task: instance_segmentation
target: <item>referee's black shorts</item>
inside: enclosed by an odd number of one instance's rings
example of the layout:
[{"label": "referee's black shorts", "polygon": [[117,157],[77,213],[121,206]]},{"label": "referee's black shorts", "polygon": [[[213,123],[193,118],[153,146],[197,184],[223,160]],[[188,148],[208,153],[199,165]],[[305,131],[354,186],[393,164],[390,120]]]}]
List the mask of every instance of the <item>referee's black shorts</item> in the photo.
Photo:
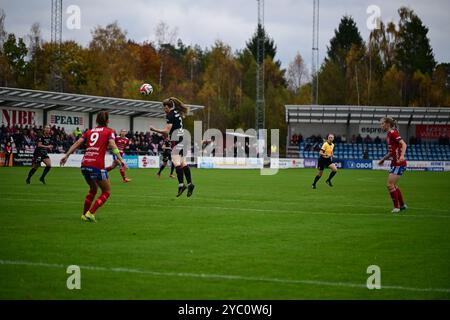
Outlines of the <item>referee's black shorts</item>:
[{"label": "referee's black shorts", "polygon": [[318,169],[322,171],[326,168],[327,168],[332,164],[332,160],[330,156],[330,158],[325,158],[321,156],[318,161]]}]

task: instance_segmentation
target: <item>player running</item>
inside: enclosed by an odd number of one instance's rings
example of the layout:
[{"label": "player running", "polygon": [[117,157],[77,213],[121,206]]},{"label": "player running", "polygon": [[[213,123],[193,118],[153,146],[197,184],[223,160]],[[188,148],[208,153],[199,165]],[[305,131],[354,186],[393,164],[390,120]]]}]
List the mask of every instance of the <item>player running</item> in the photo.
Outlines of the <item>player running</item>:
[{"label": "player running", "polygon": [[[126,136],[127,131],[123,129],[122,129],[119,136],[115,138],[115,142],[122,158],[126,149],[127,149],[129,144],[129,140]],[[114,169],[118,166],[120,166],[120,173],[122,177],[123,182],[126,183],[131,181],[131,179],[127,178],[125,174],[125,167],[121,166],[116,155],[114,153],[113,156],[113,164],[105,169],[109,172]]]},{"label": "player running", "polygon": [[36,147],[33,156],[32,163],[32,167],[29,172],[26,181],[27,184],[30,184],[31,178],[40,166],[42,161],[46,166],[39,180],[44,184],[46,184],[45,179],[46,175],[47,175],[51,168],[51,161],[47,152],[53,150],[53,138],[50,126],[46,125],[44,128],[43,134],[37,139]]},{"label": "player running", "polygon": [[[189,166],[186,163],[185,156],[183,153],[183,139],[184,131],[182,118],[188,113],[188,108],[178,98],[171,97],[163,101],[163,108],[166,115],[167,124],[164,129],[160,130],[150,127],[150,130],[169,137],[171,141],[172,153],[172,160],[176,168],[177,177],[179,183],[177,197],[182,196],[180,195],[188,188],[187,197],[191,196],[195,187],[191,179],[191,174]],[[184,182],[183,173],[187,181],[188,185],[187,188]]]},{"label": "player running", "polygon": [[170,178],[175,178],[173,174],[175,167],[175,166],[172,160],[171,153],[172,147],[171,149],[171,144],[170,139],[164,139],[163,146],[162,145],[163,152],[163,156],[162,163],[159,170],[157,174],[158,178],[160,178],[161,174],[161,173],[167,165],[167,164],[170,159],[171,165]]},{"label": "player running", "polygon": [[316,176],[312,185],[312,189],[316,189],[316,185],[318,181],[319,181],[323,174],[324,169],[327,168],[331,169],[331,172],[326,182],[330,187],[334,187],[333,186],[331,181],[336,174],[337,173],[337,169],[336,165],[332,162],[332,158],[334,155],[333,151],[334,151],[334,134],[327,134],[327,140],[324,142],[320,151],[320,157],[318,161],[318,173]]},{"label": "player running", "polygon": [[403,196],[397,184],[400,178],[406,169],[407,163],[404,157],[407,147],[407,145],[399,134],[396,121],[391,118],[381,118],[381,126],[387,134],[388,154],[379,161],[379,165],[383,165],[387,159],[391,158],[390,170],[387,182],[387,187],[393,201],[394,207],[391,213],[397,213],[408,208],[404,201]]},{"label": "player running", "polygon": [[[107,200],[111,194],[110,182],[107,171],[105,169],[105,156],[108,146],[117,157],[119,162],[122,167],[126,168],[126,165],[115,142],[115,135],[113,130],[107,127],[109,120],[108,112],[102,111],[97,114],[96,122],[99,126],[86,132],[73,144],[61,160],[61,166],[64,166],[69,156],[86,141],[86,150],[81,165],[81,171],[90,189],[85,199],[83,211],[81,219],[87,222],[96,222],[95,214],[98,208],[102,206]],[[103,191],[91,207],[91,205],[97,193],[98,186]]]}]

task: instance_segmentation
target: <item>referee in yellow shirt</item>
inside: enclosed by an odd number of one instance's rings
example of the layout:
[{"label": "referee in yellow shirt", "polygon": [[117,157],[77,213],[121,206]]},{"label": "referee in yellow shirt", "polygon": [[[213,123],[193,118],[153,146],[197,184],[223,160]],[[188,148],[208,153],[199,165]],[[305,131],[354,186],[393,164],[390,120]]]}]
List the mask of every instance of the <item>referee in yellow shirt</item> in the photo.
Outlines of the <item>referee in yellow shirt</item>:
[{"label": "referee in yellow shirt", "polygon": [[326,182],[331,188],[333,186],[331,182],[332,178],[336,175],[337,171],[337,167],[332,161],[334,146],[334,134],[328,134],[327,139],[323,144],[320,153],[320,157],[318,161],[318,173],[313,182],[312,187],[314,189],[316,189],[316,183],[319,181],[323,174],[324,169],[327,167],[332,170]]}]

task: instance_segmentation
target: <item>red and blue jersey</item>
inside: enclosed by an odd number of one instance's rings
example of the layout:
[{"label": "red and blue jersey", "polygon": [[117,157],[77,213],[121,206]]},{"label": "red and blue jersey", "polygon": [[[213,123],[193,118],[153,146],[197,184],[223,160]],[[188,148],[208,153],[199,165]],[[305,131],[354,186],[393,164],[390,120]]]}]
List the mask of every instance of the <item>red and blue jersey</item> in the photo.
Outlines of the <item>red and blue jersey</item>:
[{"label": "red and blue jersey", "polygon": [[115,135],[113,130],[107,127],[96,127],[95,129],[89,130],[82,135],[82,137],[86,143],[86,150],[82,162],[81,167],[90,167],[100,169],[105,169],[105,155],[108,148],[110,138],[111,139],[115,140]]},{"label": "red and blue jersey", "polygon": [[387,137],[387,141],[389,153],[392,159],[391,162],[391,167],[404,166],[408,165],[407,164],[406,160],[400,161],[399,160],[401,154],[402,148],[402,146],[400,142],[402,138],[397,130],[392,130],[388,132]]}]

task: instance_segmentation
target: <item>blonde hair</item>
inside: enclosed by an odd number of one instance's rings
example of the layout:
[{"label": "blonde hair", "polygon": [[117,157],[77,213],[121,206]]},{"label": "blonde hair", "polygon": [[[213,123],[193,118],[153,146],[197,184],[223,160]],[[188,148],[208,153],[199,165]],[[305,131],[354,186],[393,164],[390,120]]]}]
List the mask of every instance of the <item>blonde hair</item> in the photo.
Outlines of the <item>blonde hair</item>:
[{"label": "blonde hair", "polygon": [[398,128],[397,121],[392,118],[388,117],[385,117],[380,120],[384,123],[388,123],[389,124],[391,128],[396,129]]},{"label": "blonde hair", "polygon": [[189,111],[189,109],[180,99],[173,97],[171,97],[164,100],[163,99],[163,104],[164,106],[168,106],[170,108],[174,108],[181,113],[183,117],[187,115]]}]

